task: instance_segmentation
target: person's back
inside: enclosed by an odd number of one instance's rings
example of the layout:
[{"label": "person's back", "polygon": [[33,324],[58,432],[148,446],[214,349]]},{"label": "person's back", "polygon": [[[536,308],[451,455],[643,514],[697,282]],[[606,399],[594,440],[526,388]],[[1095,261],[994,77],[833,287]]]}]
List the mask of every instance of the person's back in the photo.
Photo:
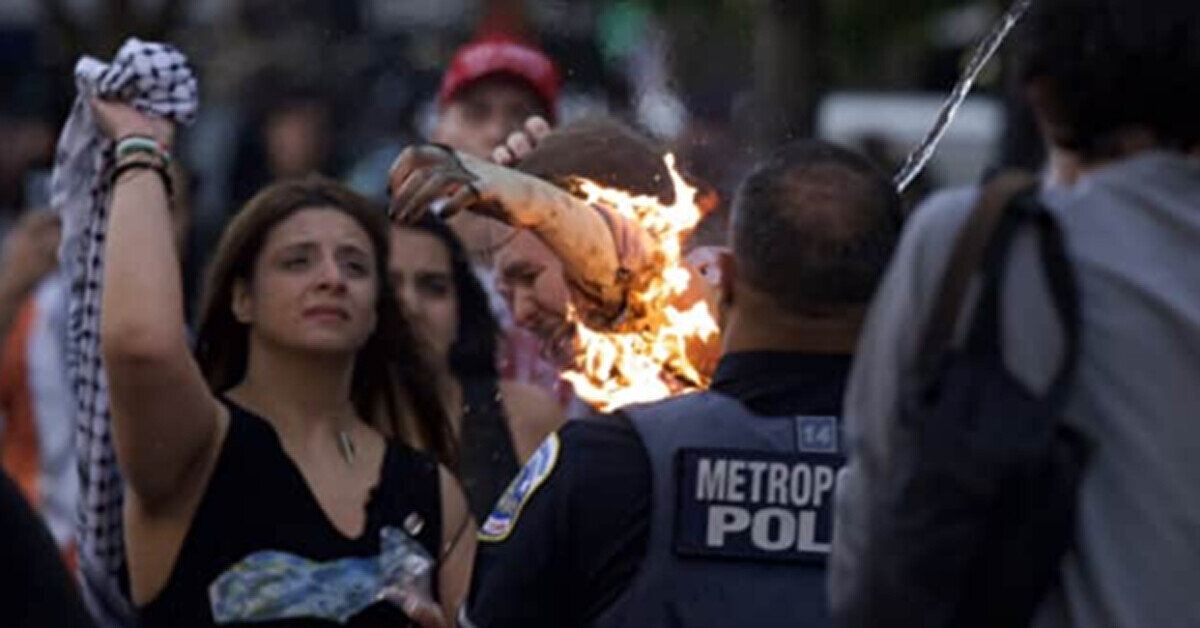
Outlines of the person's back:
[{"label": "person's back", "polygon": [[[1064,611],[1071,625],[1093,626],[1114,625],[1200,625],[1200,599],[1193,594],[1200,579],[1200,469],[1190,446],[1200,442],[1200,421],[1196,421],[1194,387],[1200,379],[1200,267],[1184,262],[1200,247],[1200,165],[1162,152],[1132,158],[1083,179],[1075,190],[1049,203],[1065,227],[1082,300],[1081,352],[1075,385],[1066,416],[1097,444],[1080,492],[1075,556],[1069,557],[1063,573]],[[1026,333],[1011,334],[1009,344],[1022,372],[1042,366],[1047,326],[1030,326]],[[1024,311],[1028,291],[1015,302]]]},{"label": "person's back", "polygon": [[[783,394],[772,404],[723,389],[691,394],[624,410],[646,449],[651,465],[653,494],[646,557],[625,593],[591,624],[596,627],[678,625],[825,626],[829,621],[823,581],[832,528],[832,499],[836,474],[843,462],[837,439],[840,397],[848,367],[848,356],[809,356],[812,380],[792,387],[786,365],[775,383]],[[766,359],[763,354],[742,354],[743,364]]]},{"label": "person's back", "polygon": [[[1191,590],[1200,579],[1200,505],[1200,466],[1194,464],[1190,444],[1200,442],[1200,422],[1193,420],[1193,388],[1200,379],[1200,266],[1183,263],[1200,243],[1200,164],[1176,155],[1154,152],[1129,159],[1082,178],[1074,189],[1044,192],[1043,200],[1066,232],[1071,263],[1079,283],[1082,313],[1079,363],[1065,418],[1096,444],[1079,495],[1075,550],[1064,565],[1062,588],[1043,617],[1054,625],[1192,625],[1200,621],[1200,605]],[[1063,342],[1044,287],[1024,280],[1039,276],[1031,240],[1015,248],[1010,271],[1015,275],[1005,291],[1005,355],[1011,369],[1021,380],[1040,389],[1054,373]],[[966,219],[973,194],[952,193],[933,198],[913,219],[911,245],[903,248],[896,263],[914,271],[896,290],[911,292],[914,302],[928,307],[949,255],[949,246]]]},{"label": "person's back", "polygon": [[[1199,93],[1194,80],[1200,16],[1197,5],[1161,2],[1049,0],[1032,8],[1022,37],[1023,83],[1050,143],[1080,159],[1081,177],[1071,186],[1044,189],[1040,199],[1062,225],[1071,266],[1078,280],[1081,315],[1080,353],[1063,418],[1094,444],[1078,494],[1074,543],[1062,565],[1060,583],[1049,591],[1034,625],[1126,627],[1200,625],[1200,599],[1192,593],[1200,576],[1200,468],[1191,461],[1190,444],[1200,441],[1191,390],[1200,377],[1200,271],[1186,261],[1200,244],[1200,161],[1191,156],[1200,140]],[[870,600],[872,586],[865,568],[882,549],[874,544],[870,497],[906,444],[895,427],[903,394],[913,382],[918,343],[958,233],[968,219],[977,191],[938,195],[915,212],[871,312],[854,369],[846,406],[850,464],[839,489],[831,589],[834,613],[842,625],[853,625],[854,610]],[[1011,252],[1002,296],[1003,354],[1010,371],[1031,389],[1043,390],[1060,362],[1063,343],[1031,234],[1021,234]]]}]

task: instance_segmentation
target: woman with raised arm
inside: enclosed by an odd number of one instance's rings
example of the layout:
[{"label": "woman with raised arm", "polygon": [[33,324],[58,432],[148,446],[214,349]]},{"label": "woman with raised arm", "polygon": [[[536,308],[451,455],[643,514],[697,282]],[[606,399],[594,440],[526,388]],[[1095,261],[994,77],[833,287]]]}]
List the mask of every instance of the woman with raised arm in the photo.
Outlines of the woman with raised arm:
[{"label": "woman with raised arm", "polygon": [[404,626],[408,621],[396,605],[416,607],[419,587],[390,577],[412,564],[433,562],[431,592],[447,616],[453,617],[469,583],[475,529],[458,485],[433,459],[401,443],[401,437],[442,456],[451,456],[451,438],[431,380],[387,282],[388,236],[386,221],[364,199],[327,180],[314,178],[269,186],[249,202],[227,229],[214,257],[199,321],[196,357],[192,356],[185,333],[180,280],[167,205],[166,149],[174,136],[171,125],[121,104],[96,100],[92,106],[105,133],[118,142],[105,251],[101,345],[109,382],[117,455],[126,483],[126,530],[130,593],[145,628],[251,623],[267,626]]},{"label": "woman with raised arm", "polygon": [[410,224],[393,226],[391,234],[390,278],[406,317],[424,340],[429,363],[438,371],[439,393],[458,444],[454,458],[459,478],[476,521],[486,519],[497,499],[543,440],[565,420],[558,402],[541,390],[530,385],[499,378],[496,361],[500,327],[493,314],[485,290],[473,272],[465,248],[446,223],[428,215]]}]

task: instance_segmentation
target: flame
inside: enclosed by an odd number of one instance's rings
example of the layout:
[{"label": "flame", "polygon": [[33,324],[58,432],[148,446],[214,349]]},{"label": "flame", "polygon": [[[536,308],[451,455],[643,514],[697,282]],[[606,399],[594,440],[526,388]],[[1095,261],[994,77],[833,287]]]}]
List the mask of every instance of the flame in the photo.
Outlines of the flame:
[{"label": "flame", "polygon": [[656,247],[648,270],[638,276],[627,298],[625,313],[617,323],[604,329],[589,328],[571,307],[567,318],[576,324],[578,349],[574,364],[562,376],[574,386],[575,393],[590,405],[602,411],[609,411],[633,403],[654,401],[687,391],[706,388],[710,378],[688,356],[688,345],[695,347],[711,342],[719,332],[713,314],[703,299],[686,310],[680,310],[674,303],[687,289],[692,275],[685,267],[682,256],[683,241],[703,215],[696,203],[697,190],[686,183],[676,170],[674,155],[668,154],[664,159],[674,187],[675,199],[671,205],[664,205],[654,196],[637,196],[584,179],[576,179],[577,188],[590,204],[603,204],[625,217],[637,220]]}]

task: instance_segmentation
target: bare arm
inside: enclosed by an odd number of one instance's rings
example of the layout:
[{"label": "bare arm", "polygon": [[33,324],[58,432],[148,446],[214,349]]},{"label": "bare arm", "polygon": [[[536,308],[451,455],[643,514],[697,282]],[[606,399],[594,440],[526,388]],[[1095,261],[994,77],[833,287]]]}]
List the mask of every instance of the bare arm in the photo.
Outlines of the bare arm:
[{"label": "bare arm", "polygon": [[443,546],[442,555],[439,561],[438,582],[442,611],[446,618],[455,618],[468,593],[474,560],[476,540],[476,525],[468,510],[466,500],[460,487],[448,470],[443,467],[440,471],[440,489],[442,498]]},{"label": "bare arm", "polygon": [[[101,345],[108,379],[116,449],[121,470],[142,507],[151,509],[185,497],[176,492],[209,459],[224,412],[208,388],[190,352],[185,332],[180,267],[175,247],[165,186],[152,171],[134,170],[122,176],[114,185],[105,248],[104,288],[102,300]],[[168,141],[172,134],[168,123],[150,118],[121,103],[95,102],[94,107],[103,127],[113,138],[137,133]]]},{"label": "bare arm", "polygon": [[466,155],[460,155],[466,165],[474,172],[483,172],[481,194],[493,199],[502,209],[501,219],[513,226],[530,229],[556,254],[571,282],[588,295],[615,309],[624,302],[624,287],[618,280],[622,262],[609,224],[598,211],[571,194],[548,182],[533,176]]},{"label": "bare arm", "polygon": [[438,147],[422,146],[407,149],[398,159],[391,174],[394,219],[402,221],[415,220],[425,213],[436,198],[448,197],[442,216],[466,209],[500,220],[514,227],[530,229],[551,249],[562,262],[569,279],[581,290],[614,310],[624,301],[624,286],[618,281],[621,261],[608,224],[598,211],[564,190],[533,176],[461,153],[450,154]]}]

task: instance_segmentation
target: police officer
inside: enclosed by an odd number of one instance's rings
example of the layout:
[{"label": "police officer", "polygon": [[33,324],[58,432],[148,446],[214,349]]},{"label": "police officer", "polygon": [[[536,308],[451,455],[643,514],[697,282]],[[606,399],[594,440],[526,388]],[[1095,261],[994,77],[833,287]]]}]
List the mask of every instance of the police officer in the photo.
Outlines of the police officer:
[{"label": "police officer", "polygon": [[838,417],[853,350],[866,306],[890,257],[901,224],[899,198],[888,180],[863,158],[826,143],[805,140],[781,149],[746,178],[733,204],[730,251],[720,261],[724,349],[710,391],[571,422],[546,440],[480,527],[480,543],[469,602],[458,619],[461,626],[827,626],[824,571],[832,530],[831,501],[842,460]]}]

